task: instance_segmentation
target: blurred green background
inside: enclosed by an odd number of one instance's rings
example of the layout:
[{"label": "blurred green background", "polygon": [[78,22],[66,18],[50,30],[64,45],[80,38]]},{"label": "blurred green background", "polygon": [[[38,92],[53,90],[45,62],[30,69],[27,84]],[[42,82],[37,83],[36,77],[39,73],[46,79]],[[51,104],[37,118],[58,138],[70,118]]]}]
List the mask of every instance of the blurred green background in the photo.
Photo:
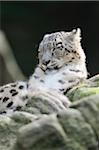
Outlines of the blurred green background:
[{"label": "blurred green background", "polygon": [[17,1],[11,2],[4,1],[0,2],[1,14],[0,13],[1,21],[0,28],[5,32],[13,51],[18,63],[20,66],[24,74],[27,76],[31,75],[35,66],[36,66],[37,60],[37,51],[38,45],[42,38],[44,34],[62,30],[67,30],[69,31],[75,28],[80,27],[82,31],[82,46],[87,56],[87,64],[88,70],[91,74],[92,75],[98,73],[99,73],[99,2],[73,2],[59,1],[61,2],[56,1],[52,2],[53,1],[39,1],[21,2]]}]

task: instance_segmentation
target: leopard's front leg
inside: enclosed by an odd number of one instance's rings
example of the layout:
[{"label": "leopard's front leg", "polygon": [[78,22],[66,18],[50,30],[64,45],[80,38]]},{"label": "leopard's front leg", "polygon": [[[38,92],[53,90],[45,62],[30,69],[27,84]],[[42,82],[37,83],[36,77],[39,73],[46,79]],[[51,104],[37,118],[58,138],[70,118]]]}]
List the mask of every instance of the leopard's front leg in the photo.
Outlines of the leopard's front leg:
[{"label": "leopard's front leg", "polygon": [[37,87],[39,88],[34,88],[29,90],[29,93],[30,97],[38,98],[43,99],[46,101],[46,100],[52,103],[52,105],[55,105],[61,108],[61,110],[65,110],[69,107],[71,103],[68,98],[64,95],[56,91],[54,91],[50,89],[42,87]]}]

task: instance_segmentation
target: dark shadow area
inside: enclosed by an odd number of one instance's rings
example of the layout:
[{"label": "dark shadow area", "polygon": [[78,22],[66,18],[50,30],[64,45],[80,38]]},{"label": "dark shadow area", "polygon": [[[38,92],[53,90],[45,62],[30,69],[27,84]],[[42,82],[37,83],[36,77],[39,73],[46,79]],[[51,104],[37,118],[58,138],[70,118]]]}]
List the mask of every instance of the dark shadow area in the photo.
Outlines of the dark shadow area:
[{"label": "dark shadow area", "polygon": [[33,70],[36,65],[37,61],[37,51],[38,45],[42,38],[44,34],[48,33],[63,30],[67,31],[66,30],[70,31],[74,28],[80,27],[82,31],[82,46],[87,56],[87,62],[88,70],[92,76],[93,75],[99,73],[99,2],[50,2],[31,2],[33,1],[27,2],[20,2],[16,1],[18,2],[0,2],[1,4],[1,28],[5,33],[14,52],[14,54],[17,60],[25,75],[30,76],[28,75],[32,74]]}]

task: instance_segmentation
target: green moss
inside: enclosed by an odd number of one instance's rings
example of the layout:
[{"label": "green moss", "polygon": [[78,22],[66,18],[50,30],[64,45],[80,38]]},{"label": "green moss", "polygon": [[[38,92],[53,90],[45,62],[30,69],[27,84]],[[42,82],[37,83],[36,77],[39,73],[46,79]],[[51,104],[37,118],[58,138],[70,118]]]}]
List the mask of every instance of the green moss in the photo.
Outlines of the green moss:
[{"label": "green moss", "polygon": [[68,92],[67,96],[68,96],[71,101],[81,100],[80,99],[82,98],[96,94],[99,94],[99,87],[88,87],[84,85],[82,85],[80,86],[75,88]]}]

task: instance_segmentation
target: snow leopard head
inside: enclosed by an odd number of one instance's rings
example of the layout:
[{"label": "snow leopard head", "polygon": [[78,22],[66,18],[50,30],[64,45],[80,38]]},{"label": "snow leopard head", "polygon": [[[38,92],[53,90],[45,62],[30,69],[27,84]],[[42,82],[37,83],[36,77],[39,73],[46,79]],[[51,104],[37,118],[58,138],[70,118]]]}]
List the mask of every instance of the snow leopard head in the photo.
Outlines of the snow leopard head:
[{"label": "snow leopard head", "polygon": [[65,65],[72,63],[78,63],[82,62],[85,63],[85,55],[81,46],[80,39],[81,41],[80,32],[81,32],[79,28],[77,30],[75,29],[70,32],[64,32],[64,31],[52,33],[50,34],[46,34],[41,42],[39,46],[38,53],[39,51],[39,63],[40,67],[41,67],[46,70],[47,69],[57,69],[63,67]]}]

